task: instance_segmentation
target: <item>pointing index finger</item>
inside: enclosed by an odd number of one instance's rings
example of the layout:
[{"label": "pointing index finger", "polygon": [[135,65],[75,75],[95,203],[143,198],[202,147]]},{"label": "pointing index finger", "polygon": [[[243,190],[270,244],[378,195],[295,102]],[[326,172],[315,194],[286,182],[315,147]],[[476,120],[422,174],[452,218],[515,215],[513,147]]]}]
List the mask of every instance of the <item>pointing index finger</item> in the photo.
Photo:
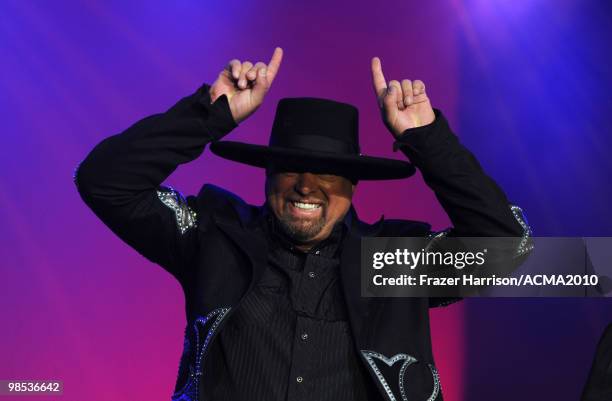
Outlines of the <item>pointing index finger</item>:
[{"label": "pointing index finger", "polygon": [[378,57],[374,57],[371,62],[372,78],[373,86],[377,97],[380,98],[384,95],[387,89],[386,81],[383,73],[380,59]]},{"label": "pointing index finger", "polygon": [[276,47],[268,65],[267,70],[267,75],[269,83],[272,83],[277,73],[281,63],[283,56],[283,51],[281,47]]}]

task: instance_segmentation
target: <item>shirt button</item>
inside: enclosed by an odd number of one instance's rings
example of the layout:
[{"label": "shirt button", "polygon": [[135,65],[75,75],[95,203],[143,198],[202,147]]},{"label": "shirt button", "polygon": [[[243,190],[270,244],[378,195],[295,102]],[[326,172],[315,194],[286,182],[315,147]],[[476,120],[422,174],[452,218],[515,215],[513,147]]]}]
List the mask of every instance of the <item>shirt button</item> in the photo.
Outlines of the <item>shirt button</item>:
[{"label": "shirt button", "polygon": [[316,250],[315,253],[317,255],[321,254],[320,253],[320,250]]},{"label": "shirt button", "polygon": [[309,273],[308,271],[308,275],[310,278],[314,278],[316,275],[316,273],[314,271],[310,271]]},{"label": "shirt button", "polygon": [[305,341],[306,340],[308,339],[308,334],[306,333],[302,333],[301,335],[301,339]]},{"label": "shirt button", "polygon": [[302,383],[303,382],[303,378],[302,376],[298,376],[296,379],[296,380],[298,383]]}]

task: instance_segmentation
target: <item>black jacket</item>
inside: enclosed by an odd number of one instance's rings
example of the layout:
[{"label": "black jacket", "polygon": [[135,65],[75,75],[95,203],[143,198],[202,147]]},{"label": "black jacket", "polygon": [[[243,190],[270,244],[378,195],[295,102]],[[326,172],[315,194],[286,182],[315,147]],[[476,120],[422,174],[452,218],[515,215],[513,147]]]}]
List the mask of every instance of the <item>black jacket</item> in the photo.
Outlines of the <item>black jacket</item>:
[{"label": "black jacket", "polygon": [[[261,218],[262,206],[249,205],[232,193],[213,185],[204,185],[197,196],[185,196],[161,183],[179,166],[196,159],[210,142],[220,139],[235,127],[225,95],[211,105],[206,83],[190,96],[184,98],[166,112],[144,118],[119,134],[106,138],[93,149],[77,168],[74,178],[81,197],[99,218],[124,241],[148,259],[162,266],[179,281],[184,291],[186,303],[185,343],[173,400],[207,400],[207,390],[215,381],[215,362],[219,352],[214,338],[260,276],[267,263],[266,241],[253,231]],[[341,253],[341,278],[356,349],[379,389],[383,399],[396,400],[405,399],[407,394],[417,394],[415,401],[441,399],[438,376],[432,356],[428,308],[440,304],[433,298],[361,298],[360,293],[360,238],[364,236],[431,236],[430,224],[415,221],[382,219],[373,225],[360,221],[353,206],[349,211],[350,228]],[[529,230],[519,208],[510,206],[503,192],[483,171],[474,157],[450,130],[444,117],[438,109],[433,124],[408,130],[395,144],[421,171],[426,182],[433,190],[453,223],[449,235],[466,236],[528,236]]]}]

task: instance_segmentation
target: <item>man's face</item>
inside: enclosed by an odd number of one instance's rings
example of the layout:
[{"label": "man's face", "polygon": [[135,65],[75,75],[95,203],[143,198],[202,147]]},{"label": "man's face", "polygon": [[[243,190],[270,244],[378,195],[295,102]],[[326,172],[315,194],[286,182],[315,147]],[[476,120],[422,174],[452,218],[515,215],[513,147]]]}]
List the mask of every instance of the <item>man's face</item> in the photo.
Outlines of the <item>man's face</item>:
[{"label": "man's face", "polygon": [[266,182],[266,195],[269,205],[279,222],[284,232],[296,242],[308,248],[329,236],[335,224],[343,218],[350,208],[355,186],[350,180],[344,177],[330,174],[315,174],[308,172],[295,172],[272,169],[267,173]]}]

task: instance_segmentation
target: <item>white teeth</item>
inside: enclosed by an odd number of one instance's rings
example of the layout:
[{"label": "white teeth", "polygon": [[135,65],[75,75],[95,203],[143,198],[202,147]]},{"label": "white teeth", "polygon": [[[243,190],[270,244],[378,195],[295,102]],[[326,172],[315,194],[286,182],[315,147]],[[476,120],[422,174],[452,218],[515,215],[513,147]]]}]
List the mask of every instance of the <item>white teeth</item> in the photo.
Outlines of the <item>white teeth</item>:
[{"label": "white teeth", "polygon": [[306,209],[311,210],[316,209],[320,207],[320,205],[316,204],[307,203],[297,202],[292,202],[294,206],[295,206],[301,209]]}]

